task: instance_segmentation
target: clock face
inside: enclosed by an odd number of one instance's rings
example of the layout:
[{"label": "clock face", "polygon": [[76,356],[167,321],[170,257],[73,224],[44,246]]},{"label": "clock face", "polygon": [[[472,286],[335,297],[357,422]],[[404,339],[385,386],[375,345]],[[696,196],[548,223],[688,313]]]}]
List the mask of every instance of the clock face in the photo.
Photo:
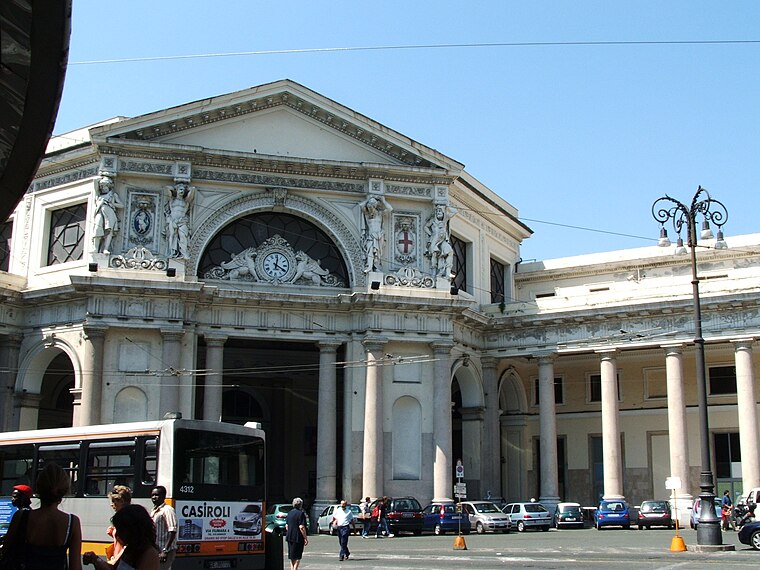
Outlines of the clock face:
[{"label": "clock face", "polygon": [[281,278],[290,270],[290,262],[286,256],[279,252],[272,252],[264,258],[262,266],[267,275],[273,278]]}]

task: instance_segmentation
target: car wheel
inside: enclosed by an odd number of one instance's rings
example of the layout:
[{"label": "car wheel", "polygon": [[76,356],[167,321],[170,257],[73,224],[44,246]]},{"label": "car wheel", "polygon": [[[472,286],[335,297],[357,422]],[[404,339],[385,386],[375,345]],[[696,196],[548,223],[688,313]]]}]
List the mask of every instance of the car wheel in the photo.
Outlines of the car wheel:
[{"label": "car wheel", "polygon": [[696,527],[693,520],[690,520],[690,528],[692,529],[696,529]]},{"label": "car wheel", "polygon": [[484,534],[485,532],[485,528],[481,522],[477,522],[476,525],[476,532],[479,534]]},{"label": "car wheel", "polygon": [[541,530],[544,532],[548,532],[550,530],[550,526],[543,526]]},{"label": "car wheel", "polygon": [[[413,534],[416,536],[420,536],[422,534],[422,530],[421,529],[417,529],[413,531]],[[443,534],[443,532],[440,533]]]},{"label": "car wheel", "polygon": [[518,522],[517,528],[518,532],[524,532],[526,529],[524,522],[520,521],[521,522]]},{"label": "car wheel", "polygon": [[508,528],[506,529],[502,529],[502,533],[506,534],[509,533],[509,529]]},{"label": "car wheel", "polygon": [[623,529],[628,530],[630,530],[630,525],[625,525],[624,524]]},{"label": "car wheel", "polygon": [[440,524],[436,524],[433,531],[435,535],[443,535],[444,533],[444,531],[442,529]]},{"label": "car wheel", "polygon": [[756,550],[760,550],[760,530],[758,530],[753,533],[750,538],[750,543],[752,547]]}]

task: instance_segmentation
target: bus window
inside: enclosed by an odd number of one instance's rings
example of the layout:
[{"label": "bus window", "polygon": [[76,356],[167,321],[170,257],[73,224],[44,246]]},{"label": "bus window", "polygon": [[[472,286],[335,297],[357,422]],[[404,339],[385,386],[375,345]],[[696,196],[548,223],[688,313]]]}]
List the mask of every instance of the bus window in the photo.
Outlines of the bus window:
[{"label": "bus window", "polygon": [[206,499],[229,500],[262,500],[264,491],[264,440],[253,440],[248,437],[224,433],[182,429],[175,432],[175,496],[202,496]]},{"label": "bus window", "polygon": [[41,469],[46,463],[51,462],[55,463],[62,468],[69,474],[71,481],[71,490],[73,495],[78,495],[79,489],[78,473],[80,461],[80,443],[69,443],[71,444],[49,445],[40,445],[38,452],[38,467]]},{"label": "bus window", "polygon": [[10,496],[14,485],[25,484],[33,487],[35,483],[33,469],[34,447],[30,444],[24,445],[10,446],[0,452],[0,471],[2,478],[0,481],[0,496]]},{"label": "bus window", "polygon": [[158,448],[158,440],[156,437],[143,440],[142,450],[143,462],[143,466],[141,476],[141,480],[142,484],[149,487],[153,487],[156,483],[157,478],[158,460],[157,454]]},{"label": "bus window", "polygon": [[135,462],[135,444],[133,440],[128,441],[94,442],[89,444],[86,466],[85,479],[85,495],[104,496],[116,485],[124,485],[134,488]]}]

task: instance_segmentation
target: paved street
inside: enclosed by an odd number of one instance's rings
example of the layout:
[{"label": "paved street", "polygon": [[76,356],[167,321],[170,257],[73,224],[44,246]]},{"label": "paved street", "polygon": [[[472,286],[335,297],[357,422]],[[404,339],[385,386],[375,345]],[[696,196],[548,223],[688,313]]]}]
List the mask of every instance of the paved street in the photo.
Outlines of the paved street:
[{"label": "paved street", "polygon": [[[466,551],[453,550],[454,536],[407,536],[379,539],[364,539],[352,536],[348,545],[352,553],[350,561],[339,563],[337,538],[324,535],[311,537],[300,568],[307,570],[342,568],[357,566],[365,570],[400,568],[420,569],[465,568],[484,570],[518,567],[543,569],[562,568],[601,568],[624,565],[644,569],[686,568],[690,570],[724,568],[757,568],[760,563],[760,553],[740,544],[734,532],[723,533],[724,544],[736,544],[736,551],[705,554],[694,552],[671,553],[670,546],[674,531],[662,530],[637,531],[607,530],[600,532],[593,529],[542,532],[478,535],[465,535]],[[696,543],[696,532],[689,529],[680,531],[687,547]],[[286,559],[284,568],[290,568]]]}]

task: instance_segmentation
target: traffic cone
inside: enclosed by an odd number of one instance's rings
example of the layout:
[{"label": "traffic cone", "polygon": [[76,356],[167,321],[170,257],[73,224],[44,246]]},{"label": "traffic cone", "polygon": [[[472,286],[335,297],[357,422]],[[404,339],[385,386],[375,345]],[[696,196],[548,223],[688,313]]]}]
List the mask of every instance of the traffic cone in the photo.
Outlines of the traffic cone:
[{"label": "traffic cone", "polygon": [[672,538],[670,549],[671,552],[683,552],[687,551],[685,543],[683,539],[680,535],[677,535]]},{"label": "traffic cone", "polygon": [[456,550],[467,550],[467,547],[463,536],[461,534],[457,536],[456,535],[454,542],[453,549]]}]

